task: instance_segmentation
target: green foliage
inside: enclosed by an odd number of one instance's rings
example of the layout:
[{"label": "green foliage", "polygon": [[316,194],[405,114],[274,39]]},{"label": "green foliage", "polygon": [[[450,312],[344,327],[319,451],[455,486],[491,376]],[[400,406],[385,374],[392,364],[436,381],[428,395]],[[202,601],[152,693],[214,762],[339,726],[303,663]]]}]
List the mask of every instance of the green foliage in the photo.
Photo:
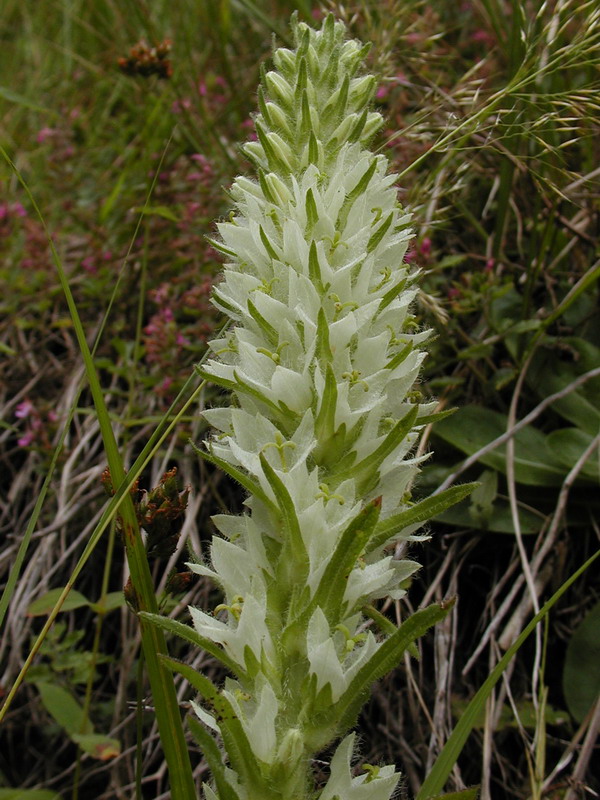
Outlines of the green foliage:
[{"label": "green foliage", "polygon": [[576,721],[581,723],[600,694],[600,677],[598,666],[600,659],[600,603],[596,603],[590,610],[575,630],[568,644],[565,658],[562,681],[564,695],[569,711]]}]

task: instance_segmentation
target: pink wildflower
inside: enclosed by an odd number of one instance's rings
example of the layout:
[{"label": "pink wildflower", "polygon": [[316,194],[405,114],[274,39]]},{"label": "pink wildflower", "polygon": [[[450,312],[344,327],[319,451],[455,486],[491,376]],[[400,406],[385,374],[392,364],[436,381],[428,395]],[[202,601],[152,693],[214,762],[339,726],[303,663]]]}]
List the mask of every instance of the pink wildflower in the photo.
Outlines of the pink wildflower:
[{"label": "pink wildflower", "polygon": [[43,127],[38,133],[36,138],[37,142],[41,144],[45,142],[49,138],[53,137],[56,133],[56,129],[48,127]]},{"label": "pink wildflower", "polygon": [[27,431],[23,436],[18,439],[17,443],[19,447],[28,447],[33,441],[35,437],[34,433],[31,431]]},{"label": "pink wildflower", "polygon": [[23,218],[27,216],[27,212],[21,203],[18,202],[13,204],[11,209],[14,214],[19,217]]},{"label": "pink wildflower", "polygon": [[82,260],[81,265],[85,271],[91,274],[95,274],[97,271],[97,267],[93,256],[89,255]]},{"label": "pink wildflower", "polygon": [[495,44],[495,40],[493,36],[487,31],[482,29],[478,29],[473,33],[471,37],[472,41],[484,44],[485,45],[490,46]]},{"label": "pink wildflower", "polygon": [[432,247],[431,238],[425,237],[422,241],[419,246],[419,251],[423,257],[427,258],[431,255],[431,251]]},{"label": "pink wildflower", "polygon": [[32,404],[30,400],[26,399],[17,405],[15,412],[15,417],[19,419],[24,419],[28,417],[35,409],[34,405]]}]

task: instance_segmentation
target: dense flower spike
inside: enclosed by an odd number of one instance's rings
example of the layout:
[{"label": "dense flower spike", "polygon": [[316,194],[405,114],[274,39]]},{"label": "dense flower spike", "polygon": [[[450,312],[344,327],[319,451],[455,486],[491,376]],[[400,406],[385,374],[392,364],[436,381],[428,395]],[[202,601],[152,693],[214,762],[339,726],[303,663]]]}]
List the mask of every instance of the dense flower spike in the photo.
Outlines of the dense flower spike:
[{"label": "dense flower spike", "polygon": [[[191,564],[191,569],[214,580],[224,590],[224,602],[210,613],[191,608],[195,632],[182,633],[215,655],[236,675],[220,690],[185,666],[172,664],[191,681],[202,697],[193,707],[201,721],[191,724],[213,772],[213,784],[205,787],[205,797],[222,800],[297,800],[315,796],[310,758],[353,726],[371,684],[397,664],[408,645],[446,613],[436,605],[415,615],[397,630],[370,606],[378,598],[403,596],[405,580],[419,567],[413,560],[395,560],[385,547],[408,537],[427,516],[414,513],[409,494],[420,460],[413,455],[415,441],[431,410],[413,389],[424,354],[420,347],[428,333],[419,331],[410,312],[415,275],[403,261],[411,234],[384,157],[366,149],[383,119],[369,108],[375,89],[375,78],[360,73],[367,48],[345,37],[345,27],[329,15],[318,32],[294,19],[295,50],[278,49],[273,56],[275,69],[263,75],[256,120],[257,140],[244,146],[257,171],[256,179],[238,177],[230,191],[236,207],[212,244],[227,256],[223,279],[214,292],[214,302],[234,323],[226,335],[210,344],[214,356],[199,372],[232,393],[232,406],[204,412],[218,432],[199,453],[237,479],[248,492],[247,515],[213,517],[221,536],[213,538],[210,565]],[[399,779],[393,767],[370,767],[356,778],[351,773],[352,734],[340,743],[320,800],[389,800]],[[366,624],[365,610],[384,626],[381,632]],[[206,728],[222,740],[228,766]]]}]

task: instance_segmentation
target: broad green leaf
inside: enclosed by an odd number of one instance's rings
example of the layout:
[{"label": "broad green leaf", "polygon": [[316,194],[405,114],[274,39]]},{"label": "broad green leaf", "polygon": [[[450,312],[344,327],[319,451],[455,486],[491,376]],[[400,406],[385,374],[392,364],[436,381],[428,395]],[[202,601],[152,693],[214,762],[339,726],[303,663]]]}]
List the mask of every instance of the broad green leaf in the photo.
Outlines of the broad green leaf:
[{"label": "broad green leaf", "polygon": [[[539,347],[527,373],[527,382],[541,399],[564,389],[578,377],[600,365],[600,349],[586,340],[576,337],[562,337],[558,340],[548,337],[548,346]],[[578,428],[593,436],[600,430],[600,406],[597,401],[600,394],[600,377],[589,380],[581,386],[553,403],[551,407]]]},{"label": "broad green leaf", "polygon": [[101,602],[95,603],[90,603],[90,608],[97,613],[109,613],[109,612],[125,605],[125,599],[123,591],[108,592],[102,604]]},{"label": "broad green leaf", "polygon": [[600,692],[600,603],[596,603],[588,613],[573,634],[567,648],[563,676],[563,691],[568,709],[577,722],[581,723],[590,709]]},{"label": "broad green leaf", "polygon": [[121,750],[121,746],[119,741],[104,735],[92,733],[93,734],[72,734],[71,739],[86,753],[92,757],[102,761],[107,761],[120,755]]},{"label": "broad green leaf", "polygon": [[[506,432],[508,427],[507,418],[504,414],[482,407],[472,405],[463,407],[450,419],[440,421],[433,430],[433,435],[438,436],[468,455],[472,455]],[[515,475],[517,482],[528,485],[557,486],[562,485],[566,472],[561,462],[551,456],[547,446],[547,438],[543,433],[532,426],[527,426],[515,436]],[[480,462],[506,475],[506,444],[482,456]]]},{"label": "broad green leaf", "polygon": [[56,684],[39,681],[36,685],[45,708],[59,725],[65,729],[69,736],[76,734],[88,734],[94,732],[89,720],[85,718],[83,708],[70,692]]},{"label": "broad green leaf", "polygon": [[496,499],[498,487],[498,473],[492,470],[485,470],[479,478],[480,485],[474,490],[470,496],[469,509],[469,514],[475,524],[484,529],[487,527],[487,522],[491,515],[495,498]]},{"label": "broad green leaf", "polygon": [[[592,442],[594,437],[583,430],[576,428],[564,428],[550,433],[547,438],[547,445],[553,457],[559,461],[569,470],[573,467]],[[579,474],[581,476],[597,482],[600,480],[600,460],[598,450],[596,450],[585,463]]]},{"label": "broad green leaf", "polygon": [[[64,591],[64,587],[59,587],[51,590],[31,603],[26,612],[28,616],[47,616],[53,609],[62,592]],[[69,593],[61,607],[61,611],[69,611],[78,608],[91,605],[90,601],[82,594],[72,589]]]},{"label": "broad green leaf", "polygon": [[[475,530],[501,533],[514,534],[514,526],[509,502],[501,498],[496,498],[488,512],[482,517],[478,517],[472,513],[471,505],[467,500],[435,516],[435,520],[459,527],[471,528]],[[527,535],[538,533],[545,522],[546,517],[542,513],[537,514],[527,508],[519,507],[519,516],[521,533]]]},{"label": "broad green leaf", "polygon": [[438,795],[430,800],[477,800],[479,793],[479,786],[475,787],[471,787],[464,790],[441,795]]}]

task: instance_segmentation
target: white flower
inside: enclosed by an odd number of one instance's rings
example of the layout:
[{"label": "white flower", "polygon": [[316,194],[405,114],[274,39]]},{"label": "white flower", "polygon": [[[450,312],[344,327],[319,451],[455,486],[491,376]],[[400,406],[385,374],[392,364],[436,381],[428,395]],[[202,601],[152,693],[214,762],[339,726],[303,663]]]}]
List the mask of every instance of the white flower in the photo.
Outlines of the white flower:
[{"label": "white flower", "polygon": [[[310,782],[307,773],[312,744],[339,735],[336,702],[350,714],[347,691],[354,679],[367,682],[386,636],[363,628],[363,607],[384,596],[402,597],[404,581],[420,566],[412,561],[398,561],[384,552],[385,540],[367,548],[378,522],[403,511],[421,459],[413,451],[430,404],[415,405],[412,390],[422,363],[427,332],[416,331],[411,312],[416,276],[403,261],[411,235],[409,217],[398,203],[394,174],[388,174],[387,158],[369,152],[368,142],[381,123],[380,115],[368,109],[375,87],[373,76],[358,74],[363,52],[359,43],[344,40],[345,27],[329,16],[319,31],[294,21],[295,50],[279,49],[273,57],[275,69],[266,73],[259,95],[258,139],[244,148],[256,168],[256,178],[238,177],[230,190],[235,206],[229,220],[219,223],[215,246],[226,255],[224,274],[214,293],[214,304],[232,319],[231,329],[210,344],[212,357],[198,371],[232,394],[232,408],[209,409],[204,416],[217,432],[205,443],[207,459],[223,467],[249,491],[244,515],[212,517],[221,535],[213,539],[210,564],[190,565],[195,572],[211,578],[226,594],[218,618],[195,608],[190,610],[197,632],[222,647],[240,668],[237,682],[228,681],[223,691],[260,766],[253,780],[266,780],[260,797],[303,796]],[[353,779],[350,770],[353,734],[338,746],[321,800],[389,800],[399,778],[393,767],[374,768]],[[194,706],[201,721],[214,729],[220,725],[205,708]],[[415,528],[397,531],[395,539],[408,538]],[[230,755],[233,761],[246,751],[244,743]],[[213,789],[205,789],[208,800],[216,798]]]},{"label": "white flower", "polygon": [[332,759],[331,766],[331,775],[318,800],[390,800],[401,774],[396,773],[393,766],[386,766],[367,772],[353,779],[351,771],[351,758],[356,734],[350,734],[339,745]]}]

